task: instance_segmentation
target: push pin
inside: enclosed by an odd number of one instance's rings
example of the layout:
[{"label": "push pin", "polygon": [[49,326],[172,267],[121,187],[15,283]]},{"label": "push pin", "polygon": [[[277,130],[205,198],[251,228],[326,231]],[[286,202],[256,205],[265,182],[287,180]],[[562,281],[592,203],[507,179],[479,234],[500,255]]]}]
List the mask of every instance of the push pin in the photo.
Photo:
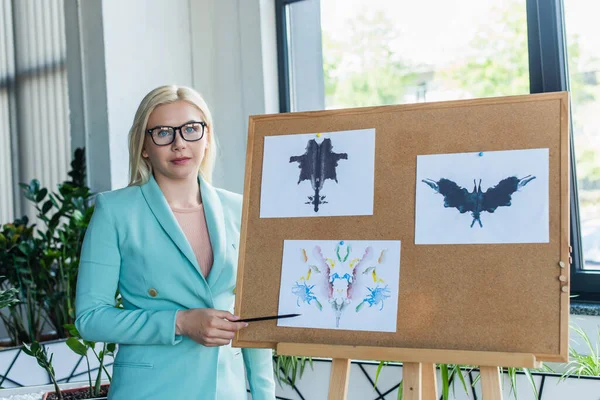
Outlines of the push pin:
[{"label": "push pin", "polygon": [[560,277],[559,275],[559,280],[562,282],[566,282],[567,279],[566,276],[562,275]]},{"label": "push pin", "polygon": [[568,291],[568,286],[563,286],[562,285],[561,290],[563,293],[567,293]]},{"label": "push pin", "polygon": [[561,268],[565,268],[565,264],[562,260],[561,262],[560,260],[559,265]]},{"label": "push pin", "polygon": [[478,154],[481,158],[483,156],[483,152],[479,152]]},{"label": "push pin", "polygon": [[318,138],[321,137],[321,133],[317,133],[316,135]]}]

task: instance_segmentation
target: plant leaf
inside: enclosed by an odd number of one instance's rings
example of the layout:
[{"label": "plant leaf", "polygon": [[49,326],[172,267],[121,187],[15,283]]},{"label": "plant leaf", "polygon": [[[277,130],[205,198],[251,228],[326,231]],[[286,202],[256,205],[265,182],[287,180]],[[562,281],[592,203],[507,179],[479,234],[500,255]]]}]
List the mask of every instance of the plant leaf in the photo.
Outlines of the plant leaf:
[{"label": "plant leaf", "polygon": [[37,193],[35,199],[36,203],[38,203],[42,201],[46,196],[48,192],[49,191],[45,188],[43,188],[38,192]]},{"label": "plant leaf", "polygon": [[376,387],[381,371],[383,368],[383,367],[388,363],[384,361],[380,361],[376,371],[375,379],[374,383],[374,387]]},{"label": "plant leaf", "polygon": [[80,356],[86,356],[87,354],[87,347],[74,337],[71,337],[66,340],[66,343],[70,349]]},{"label": "plant leaf", "polygon": [[449,392],[449,382],[448,365],[446,364],[441,364],[440,367],[442,379],[442,396],[444,400],[448,400]]},{"label": "plant leaf", "polygon": [[45,214],[53,207],[52,201],[48,200],[43,204],[42,209],[42,214],[46,215]]}]

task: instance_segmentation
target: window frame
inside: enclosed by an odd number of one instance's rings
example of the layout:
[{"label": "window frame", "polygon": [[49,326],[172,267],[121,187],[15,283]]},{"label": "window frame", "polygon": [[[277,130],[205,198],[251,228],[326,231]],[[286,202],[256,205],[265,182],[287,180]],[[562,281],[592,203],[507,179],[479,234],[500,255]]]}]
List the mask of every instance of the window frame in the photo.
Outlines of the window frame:
[{"label": "window frame", "polygon": [[[528,42],[529,49],[530,81],[531,93],[566,91],[570,90],[563,0],[527,0]],[[581,228],[579,208],[574,137],[570,134],[570,221],[571,261],[570,270],[571,276],[570,285],[571,293],[577,301],[600,302],[600,270],[584,270],[584,262],[581,237]],[[572,109],[571,114],[569,131],[573,132]]]},{"label": "window frame", "polygon": [[[323,59],[321,42],[322,38],[321,31],[320,0],[276,0],[276,18],[280,105],[280,112],[321,110],[325,108],[324,89],[324,78],[321,59]],[[302,39],[294,44],[294,38],[300,34]],[[299,86],[293,82],[303,82]],[[293,48],[293,52],[289,51]]]},{"label": "window frame", "polygon": [[[526,0],[529,63],[530,93],[544,93],[570,90],[563,0]],[[577,301],[600,302],[600,270],[585,270],[581,242],[581,231],[573,134],[570,134],[570,216],[570,245],[571,255],[570,272],[571,276],[570,283],[571,293]],[[290,43],[288,43],[288,27],[286,22],[288,5],[299,2],[313,0],[275,0],[276,14],[280,107],[282,113],[291,112],[291,94],[292,90],[290,78]],[[573,132],[571,119],[570,131]]]}]

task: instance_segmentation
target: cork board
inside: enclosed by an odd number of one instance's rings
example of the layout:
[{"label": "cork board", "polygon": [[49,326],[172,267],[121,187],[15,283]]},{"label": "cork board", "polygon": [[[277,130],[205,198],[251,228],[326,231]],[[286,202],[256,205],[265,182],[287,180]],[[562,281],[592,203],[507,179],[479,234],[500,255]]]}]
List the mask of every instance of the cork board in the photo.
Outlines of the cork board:
[{"label": "cork board", "polygon": [[[283,240],[402,240],[397,332],[375,332],[279,327],[274,320],[254,323],[239,332],[233,344],[245,347],[275,347],[277,343],[301,343],[399,348],[521,353],[533,354],[541,361],[565,361],[568,353],[569,281],[569,125],[568,94],[564,92],[472,100],[254,116],[250,116],[235,313],[245,318],[278,314]],[[416,159],[420,155],[549,148],[549,243],[512,244],[415,245]],[[373,216],[291,218],[260,218],[261,185],[264,138],[268,136],[364,129],[376,129],[374,199]]]}]

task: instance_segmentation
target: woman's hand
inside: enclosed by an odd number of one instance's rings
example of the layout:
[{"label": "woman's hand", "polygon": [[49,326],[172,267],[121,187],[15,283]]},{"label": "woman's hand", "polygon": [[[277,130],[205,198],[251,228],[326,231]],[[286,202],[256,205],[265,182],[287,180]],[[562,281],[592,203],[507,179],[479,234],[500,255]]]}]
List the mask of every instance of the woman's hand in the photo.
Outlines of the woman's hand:
[{"label": "woman's hand", "polygon": [[176,334],[186,336],[203,345],[209,347],[226,345],[230,343],[237,331],[249,325],[244,322],[235,322],[240,318],[226,311],[207,308],[196,308],[198,309],[183,310],[177,311],[176,326]]}]

